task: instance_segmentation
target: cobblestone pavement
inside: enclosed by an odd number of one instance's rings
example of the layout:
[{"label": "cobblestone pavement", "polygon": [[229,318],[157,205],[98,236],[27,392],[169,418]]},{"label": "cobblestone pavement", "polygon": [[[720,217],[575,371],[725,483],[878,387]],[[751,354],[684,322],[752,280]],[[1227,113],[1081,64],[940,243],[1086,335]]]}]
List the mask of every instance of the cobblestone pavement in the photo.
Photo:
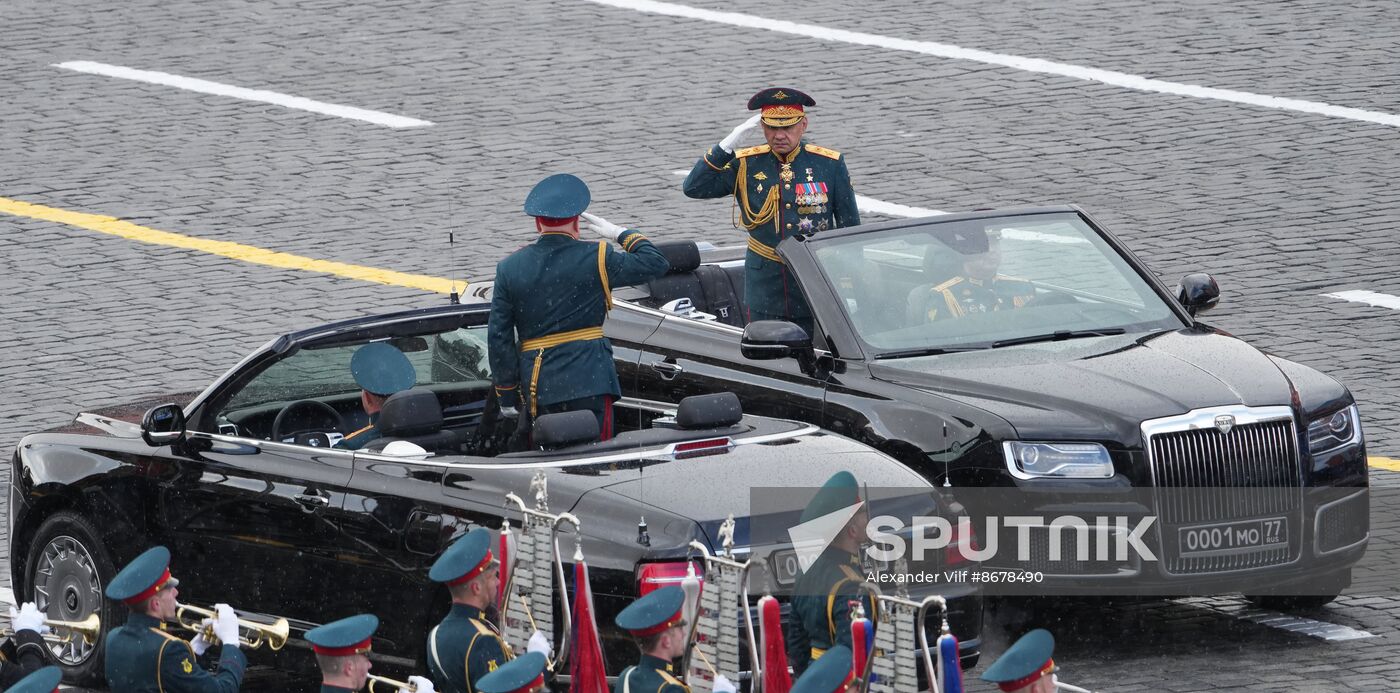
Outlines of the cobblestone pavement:
[{"label": "cobblestone pavement", "polygon": [[[809,138],[847,153],[858,192],[880,200],[947,210],[1072,202],[1092,211],[1169,282],[1192,270],[1213,273],[1225,294],[1209,321],[1263,348],[1328,372],[1352,388],[1361,403],[1372,454],[1400,458],[1400,370],[1396,311],[1321,296],[1350,288],[1400,295],[1396,127],[1142,91],[967,62],[652,15],[576,0],[434,3],[423,0],[81,3],[71,0],[7,2],[0,126],[5,148],[0,197],[119,217],[154,228],[314,257],[432,275],[479,278],[534,232],[518,212],[525,192],[544,172],[573,171],[591,182],[595,212],[662,237],[738,242],[727,203],[687,201],[674,174],[746,117],[742,102],[760,85],[793,83],[817,97]],[[26,432],[64,422],[80,409],[162,392],[197,389],[267,337],[310,323],[442,300],[438,296],[122,240],[52,223],[0,216],[0,285],[6,297],[0,348],[0,455]],[[695,6],[1077,64],[1167,80],[1400,113],[1400,21],[1385,3],[1264,2],[936,2],[896,0],[861,6],[822,0],[787,7],[749,0],[689,0]],[[1312,616],[1370,632],[1377,637],[1338,643],[1292,634],[1195,603],[1074,604],[1034,614],[1061,624],[1065,681],[1107,690],[1370,690],[1400,678],[1400,601],[1379,578]],[[399,130],[269,105],[60,70],[51,63],[90,60],[270,90],[430,120],[432,127]],[[1383,575],[1398,556],[1395,507],[1377,503],[1369,576]],[[987,652],[998,653],[1025,615],[1013,608],[993,615]],[[1377,485],[1400,486],[1399,473],[1376,470]]]}]

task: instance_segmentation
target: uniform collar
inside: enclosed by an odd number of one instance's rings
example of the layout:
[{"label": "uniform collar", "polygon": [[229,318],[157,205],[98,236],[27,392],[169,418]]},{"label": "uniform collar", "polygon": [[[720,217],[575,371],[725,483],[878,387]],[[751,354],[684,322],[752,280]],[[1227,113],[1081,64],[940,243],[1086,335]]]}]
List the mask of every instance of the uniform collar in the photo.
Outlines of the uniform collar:
[{"label": "uniform collar", "polygon": [[540,244],[551,245],[566,244],[578,240],[567,234],[563,233],[540,233],[536,242]]},{"label": "uniform collar", "polygon": [[782,163],[791,164],[804,149],[805,145],[805,140],[802,140],[785,158],[770,149],[771,154]]},{"label": "uniform collar", "polygon": [[320,689],[321,693],[356,693],[351,689],[329,685],[330,684],[322,684]]},{"label": "uniform collar", "polygon": [[451,608],[450,614],[453,615],[473,619],[484,619],[484,611],[478,607],[466,604],[454,603]]},{"label": "uniform collar", "polygon": [[164,622],[158,619],[143,613],[137,613],[133,612],[128,615],[127,624],[137,628],[149,628],[164,629]]},{"label": "uniform collar", "polygon": [[638,666],[644,668],[672,673],[672,662],[650,655],[643,654],[639,662]]}]

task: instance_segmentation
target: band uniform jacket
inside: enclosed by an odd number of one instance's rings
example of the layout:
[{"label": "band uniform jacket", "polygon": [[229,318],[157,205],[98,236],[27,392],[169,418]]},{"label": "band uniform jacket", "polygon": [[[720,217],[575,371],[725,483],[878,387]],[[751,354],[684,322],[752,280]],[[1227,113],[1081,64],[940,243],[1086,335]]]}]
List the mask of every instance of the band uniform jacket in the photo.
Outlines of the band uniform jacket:
[{"label": "band uniform jacket", "polygon": [[476,682],[510,659],[505,643],[494,627],[487,620],[482,610],[470,605],[453,604],[449,613],[439,625],[430,632],[428,642],[429,673],[439,693],[474,693]]},{"label": "band uniform jacket", "polygon": [[116,628],[108,635],[106,642],[106,677],[111,690],[126,693],[230,693],[238,690],[245,673],[247,660],[238,647],[221,647],[217,670],[212,673],[202,667],[189,642],[166,632],[161,621],[148,615],[131,613],[124,625]]}]

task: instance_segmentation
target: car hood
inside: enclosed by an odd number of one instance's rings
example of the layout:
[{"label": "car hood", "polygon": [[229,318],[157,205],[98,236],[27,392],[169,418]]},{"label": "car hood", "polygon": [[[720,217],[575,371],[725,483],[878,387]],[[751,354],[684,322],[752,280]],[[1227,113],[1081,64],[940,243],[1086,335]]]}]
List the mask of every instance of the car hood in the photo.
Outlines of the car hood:
[{"label": "car hood", "polygon": [[146,411],[157,406],[170,403],[189,403],[197,393],[191,392],[180,392],[149,397],[126,403],[97,408],[88,408],[76,415],[70,423],[48,429],[44,433],[77,433],[91,435],[108,435],[121,438],[140,437],[140,424]]},{"label": "car hood", "polygon": [[1140,443],[1139,424],[1144,420],[1186,413],[1193,409],[1223,405],[1290,405],[1291,383],[1267,356],[1243,341],[1218,330],[1194,328],[1154,334],[1096,337],[880,362],[871,367],[874,377],[968,404],[1001,417],[1014,428],[1019,439],[1107,440],[1129,445]]}]

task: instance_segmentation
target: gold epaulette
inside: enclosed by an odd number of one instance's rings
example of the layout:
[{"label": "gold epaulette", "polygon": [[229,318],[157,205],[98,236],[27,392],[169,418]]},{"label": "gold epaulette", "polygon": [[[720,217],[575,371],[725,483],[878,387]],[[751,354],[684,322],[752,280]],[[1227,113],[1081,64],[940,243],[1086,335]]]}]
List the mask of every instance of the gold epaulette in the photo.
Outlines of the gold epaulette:
[{"label": "gold epaulette", "polygon": [[169,640],[189,644],[185,640],[163,630],[156,628],[150,628],[151,631]]},{"label": "gold epaulette", "polygon": [[476,628],[481,635],[490,635],[495,636],[496,632],[489,626],[475,619],[471,619],[471,622]]},{"label": "gold epaulette", "polygon": [[657,672],[660,675],[664,682],[663,687],[667,684],[681,687],[689,692],[689,687],[681,681],[672,675],[664,671],[657,670]]},{"label": "gold epaulette", "polygon": [[944,282],[933,288],[933,291],[939,291],[939,292],[947,290],[959,283],[963,281],[963,277],[954,277]]},{"label": "gold epaulette", "polygon": [[770,150],[770,146],[766,144],[741,149],[735,152],[735,158],[741,158],[768,153]]},{"label": "gold epaulette", "polygon": [[811,144],[806,144],[804,147],[806,152],[822,156],[832,159],[840,159],[841,153],[835,150]]}]

